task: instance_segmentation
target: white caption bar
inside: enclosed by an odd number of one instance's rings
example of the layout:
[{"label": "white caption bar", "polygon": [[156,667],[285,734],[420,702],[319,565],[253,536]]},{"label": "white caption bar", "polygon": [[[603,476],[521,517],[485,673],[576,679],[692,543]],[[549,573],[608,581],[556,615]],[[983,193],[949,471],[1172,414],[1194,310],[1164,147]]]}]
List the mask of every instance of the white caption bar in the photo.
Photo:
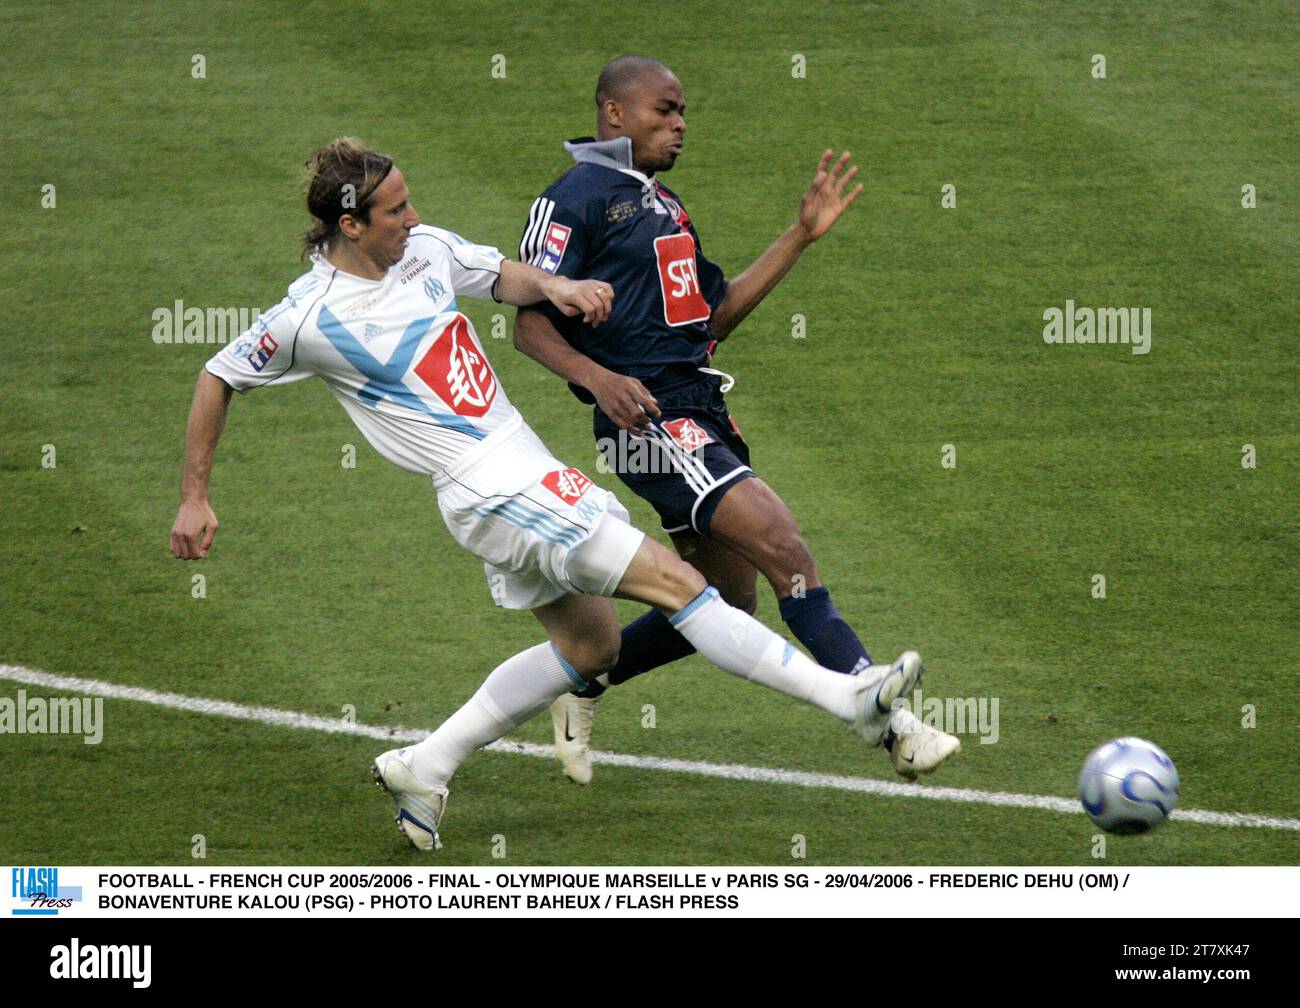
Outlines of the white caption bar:
[{"label": "white caption bar", "polygon": [[834,868],[764,867],[682,868],[500,868],[423,866],[409,869],[346,867],[257,868],[12,866],[4,869],[5,917],[201,918],[205,917],[614,916],[801,916],[854,917],[879,913],[882,902],[924,915],[994,917],[1228,916],[1277,917],[1289,915],[1300,902],[1300,867],[1129,868],[1100,865],[1086,868],[970,868],[966,867]]}]

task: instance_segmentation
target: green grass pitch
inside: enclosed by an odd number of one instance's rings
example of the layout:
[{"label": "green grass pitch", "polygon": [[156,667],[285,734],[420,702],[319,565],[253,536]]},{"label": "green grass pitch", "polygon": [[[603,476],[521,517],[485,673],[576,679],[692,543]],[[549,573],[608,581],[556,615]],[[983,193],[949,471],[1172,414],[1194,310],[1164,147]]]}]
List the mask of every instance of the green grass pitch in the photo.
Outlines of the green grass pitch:
[{"label": "green grass pitch", "polygon": [[[332,718],[352,704],[361,723],[431,729],[465,700],[497,662],[541,638],[531,617],[494,609],[478,564],[446,535],[429,485],[380,460],[317,381],[236,398],[217,462],[211,499],[223,524],[210,559],[187,566],[166,552],[194,377],[215,347],[155,344],[152,312],[174,304],[266,308],[301,271],[296,239],[307,223],[296,180],[305,153],[337,134],[353,133],[397,158],[424,219],[514,253],[530,200],[567,166],[560,140],[591,132],[593,81],[603,61],[630,50],[660,56],[677,71],[687,95],[687,150],[671,174],[712,258],[738,273],[788,224],[822,148],[851,149],[867,186],[858,203],[721,349],[715,364],[739,378],[729,400],[762,475],[789,501],[839,605],[878,658],[917,647],[933,695],[999,698],[1000,739],[987,746],[971,735],[935,785],[1070,797],[1085,753],[1115,735],[1151,737],[1178,763],[1183,807],[1295,818],[1300,744],[1297,631],[1297,65],[1295,11],[1286,3],[751,4],[744,17],[725,5],[430,5],[222,3],[9,5],[0,16],[5,130],[0,437],[0,663]],[[193,835],[206,837],[209,864],[413,864],[367,778],[373,740],[225,720],[110,699],[101,746],[64,736],[0,735],[0,862],[82,864],[188,864]],[[1091,864],[1093,826],[1084,816],[600,767],[590,788],[573,787],[550,761],[490,752],[471,759],[453,783],[439,864],[788,864],[795,834],[806,837],[808,864]],[[614,752],[893,779],[888,762],[821,714],[690,660],[608,693],[596,722],[596,747]],[[587,409],[492,330],[495,304],[467,304],[506,390],[555,453],[618,491],[641,528],[657,529],[651,509],[596,470]],[[1145,837],[1109,839],[1107,864],[1296,864],[1300,833],[1173,822]],[[1045,345],[1043,311],[1075,304],[1151,308],[1152,348]],[[513,737],[549,742],[544,715]],[[759,617],[785,631],[764,588]],[[342,445],[357,444],[357,468],[340,467]],[[191,575],[202,572],[208,597],[191,598]]]}]

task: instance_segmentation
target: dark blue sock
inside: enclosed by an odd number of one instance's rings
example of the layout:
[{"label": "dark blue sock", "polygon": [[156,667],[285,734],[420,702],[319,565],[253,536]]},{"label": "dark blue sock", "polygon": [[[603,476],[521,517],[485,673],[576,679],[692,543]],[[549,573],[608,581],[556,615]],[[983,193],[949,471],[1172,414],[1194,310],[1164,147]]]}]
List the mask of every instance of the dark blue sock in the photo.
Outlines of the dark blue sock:
[{"label": "dark blue sock", "polygon": [[[609,674],[610,685],[617,685],[635,676],[693,654],[695,650],[657,609],[652,609],[623,628],[618,662]],[[574,691],[577,696],[593,698],[602,694],[605,688],[593,680],[584,690]]]},{"label": "dark blue sock", "polygon": [[852,674],[858,667],[872,664],[869,655],[857,636],[844,620],[832,602],[827,587],[818,587],[808,590],[802,599],[793,596],[779,600],[780,615],[798,640],[805,646],[820,665],[838,672]]}]

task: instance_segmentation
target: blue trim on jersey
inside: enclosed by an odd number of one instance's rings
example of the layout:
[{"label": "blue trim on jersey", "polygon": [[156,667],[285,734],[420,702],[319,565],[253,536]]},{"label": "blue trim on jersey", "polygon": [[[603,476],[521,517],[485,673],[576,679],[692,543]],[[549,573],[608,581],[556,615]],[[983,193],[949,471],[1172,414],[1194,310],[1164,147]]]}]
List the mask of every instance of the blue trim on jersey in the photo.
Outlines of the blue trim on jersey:
[{"label": "blue trim on jersey", "polygon": [[583,534],[582,530],[566,527],[547,515],[532,510],[511,498],[499,504],[484,508],[476,507],[471,510],[481,517],[498,517],[553,544],[567,547],[571,547],[581,540]]},{"label": "blue trim on jersey", "polygon": [[381,364],[323,304],[317,319],[318,328],[351,365],[369,380],[358,393],[359,400],[372,407],[386,396],[402,406],[428,414],[440,425],[466,435],[476,440],[483,440],[487,435],[457,415],[436,412],[405,386],[402,380],[409,368],[418,345],[435,320],[436,316],[415,320],[407,327],[387,364]]},{"label": "blue trim on jersey", "polygon": [[552,641],[550,645],[552,651],[561,667],[574,685],[580,689],[585,688],[588,684],[570,663],[564,657],[558,650]]},{"label": "blue trim on jersey", "polygon": [[566,544],[572,545],[582,538],[583,531],[548,514],[528,506],[515,498],[501,504],[502,510],[511,512],[528,519],[547,531]]},{"label": "blue trim on jersey", "polygon": [[282,303],[269,309],[260,316],[258,320],[264,328],[295,305],[291,302],[287,304]]},{"label": "blue trim on jersey", "polygon": [[670,624],[674,626],[678,625],[700,607],[715,598],[720,597],[717,589],[709,585],[681,610],[669,618]]}]

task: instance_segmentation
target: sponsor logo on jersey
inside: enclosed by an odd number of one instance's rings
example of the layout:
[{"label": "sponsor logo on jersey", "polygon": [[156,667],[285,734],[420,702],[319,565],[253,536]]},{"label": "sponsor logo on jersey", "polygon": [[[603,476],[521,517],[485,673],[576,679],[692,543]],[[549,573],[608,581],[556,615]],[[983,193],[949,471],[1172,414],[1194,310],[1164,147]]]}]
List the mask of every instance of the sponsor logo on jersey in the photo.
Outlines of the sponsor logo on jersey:
[{"label": "sponsor logo on jersey", "polygon": [[252,367],[258,372],[262,372],[278,348],[278,343],[266,329],[251,353],[247,357]]},{"label": "sponsor logo on jersey", "polygon": [[374,323],[366,323],[363,329],[362,339],[364,343],[372,340],[383,331],[383,327]]},{"label": "sponsor logo on jersey", "polygon": [[421,273],[431,265],[431,261],[426,258],[413,258],[401,264],[401,270],[400,283],[404,285],[413,280]]},{"label": "sponsor logo on jersey", "polygon": [[446,295],[446,287],[435,277],[431,277],[425,280],[423,287],[426,294],[435,302],[439,301]]},{"label": "sponsor logo on jersey", "polygon": [[563,258],[571,233],[571,228],[561,224],[552,222],[548,227],[544,241],[544,245],[541,257],[537,264],[539,268],[555,274]]},{"label": "sponsor logo on jersey", "polygon": [[702,293],[696,264],[694,239],[689,233],[656,237],[654,244],[664,309],[665,322],[672,327],[708,320],[712,312]]},{"label": "sponsor logo on jersey", "polygon": [[498,384],[487,358],[472,336],[468,320],[459,314],[446,326],[414,369],[417,376],[458,415],[480,418],[489,411],[497,393]]},{"label": "sponsor logo on jersey", "polygon": [[662,424],[663,428],[677,445],[688,452],[694,452],[715,440],[711,435],[690,418],[680,418]]},{"label": "sponsor logo on jersey", "polygon": [[542,485],[571,506],[575,504],[592,486],[592,481],[575,468],[570,468],[549,473],[540,481]]}]

